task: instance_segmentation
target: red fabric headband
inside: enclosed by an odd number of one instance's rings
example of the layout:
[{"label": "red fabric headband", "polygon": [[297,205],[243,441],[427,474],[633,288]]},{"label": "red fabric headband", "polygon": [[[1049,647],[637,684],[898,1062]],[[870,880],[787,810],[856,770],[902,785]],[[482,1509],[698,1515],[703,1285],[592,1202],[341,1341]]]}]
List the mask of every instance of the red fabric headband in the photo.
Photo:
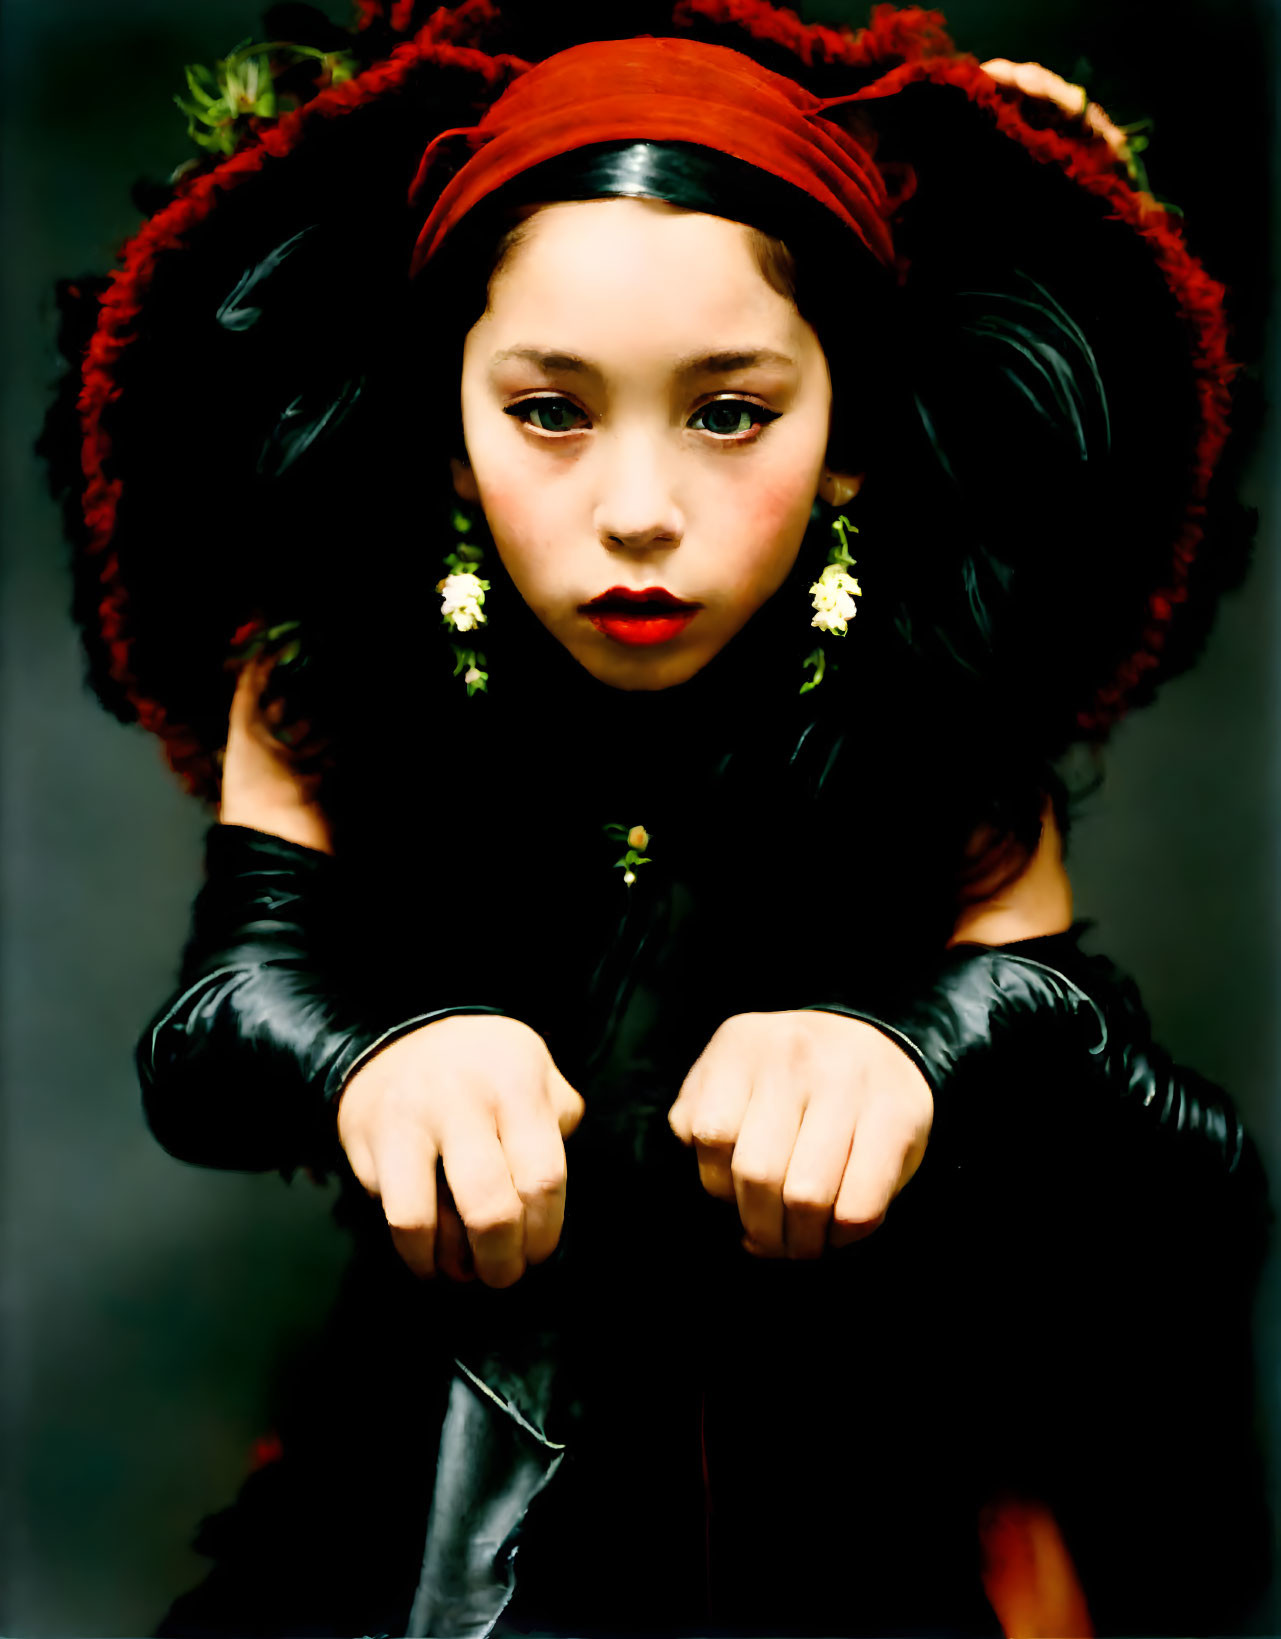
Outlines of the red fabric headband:
[{"label": "red fabric headband", "polygon": [[867,147],[831,120],[818,117],[821,110],[849,98],[821,100],[795,82],[730,49],[686,38],[645,37],[589,42],[564,50],[525,70],[491,106],[476,126],[440,133],[425,151],[409,195],[411,203],[423,197],[444,141],[464,138],[474,153],[442,189],[418,237],[411,262],[411,275],[417,274],[460,220],[479,202],[510,179],[541,162],[594,143],[626,139],[690,142],[729,154],[804,191],[839,218],[877,258],[901,275],[887,219],[913,188],[914,179],[902,176],[892,192]]}]

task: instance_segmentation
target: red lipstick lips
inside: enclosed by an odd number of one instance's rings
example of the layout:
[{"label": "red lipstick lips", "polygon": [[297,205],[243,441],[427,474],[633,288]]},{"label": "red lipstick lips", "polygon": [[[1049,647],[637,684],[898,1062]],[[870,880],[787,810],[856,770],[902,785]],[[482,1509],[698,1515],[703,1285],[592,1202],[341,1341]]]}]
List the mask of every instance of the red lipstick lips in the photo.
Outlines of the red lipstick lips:
[{"label": "red lipstick lips", "polygon": [[613,587],[581,607],[595,628],[611,639],[629,646],[645,646],[666,642],[682,631],[699,612],[702,605],[681,600],[660,586],[637,591],[622,587]]}]

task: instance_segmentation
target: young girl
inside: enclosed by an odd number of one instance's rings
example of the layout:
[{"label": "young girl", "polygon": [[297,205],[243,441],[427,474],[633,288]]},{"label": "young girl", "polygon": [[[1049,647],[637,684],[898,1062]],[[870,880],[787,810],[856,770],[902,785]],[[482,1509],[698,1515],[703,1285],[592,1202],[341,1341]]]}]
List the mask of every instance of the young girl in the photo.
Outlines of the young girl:
[{"label": "young girl", "polygon": [[[366,8],[350,57],[318,39],[333,87],[180,186],[132,248],[84,364],[86,565],[100,566],[107,597],[89,632],[103,695],[157,728],[192,790],[222,802],[178,989],[138,1044],[149,1121],[172,1152],[210,1165],[338,1170],[359,1251],[329,1352],[281,1412],[284,1455],[207,1534],[218,1567],[162,1632],[685,1632],[1088,1631],[1222,1623],[1261,1572],[1248,1388],[1248,1305],[1264,1209],[1256,1159],[1226,1099],[1152,1046],[1133,990],[1079,949],[1059,853],[1062,752],[1105,728],[1197,640],[1211,598],[1187,599],[1227,406],[1220,298],[1109,139],[953,52],[934,14],[881,10],[863,35],[804,28],[783,12],[686,4],[653,35],[533,50],[485,4],[441,13],[388,57],[409,8]],[[161,408],[183,374],[208,379],[212,436],[198,449]],[[217,510],[176,553],[174,506],[216,481]]]}]

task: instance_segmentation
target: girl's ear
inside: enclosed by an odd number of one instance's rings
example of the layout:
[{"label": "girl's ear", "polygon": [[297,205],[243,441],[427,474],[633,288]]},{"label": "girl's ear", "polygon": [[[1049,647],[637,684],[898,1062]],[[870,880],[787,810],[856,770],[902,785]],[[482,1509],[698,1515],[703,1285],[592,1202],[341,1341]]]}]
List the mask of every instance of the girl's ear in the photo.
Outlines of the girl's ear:
[{"label": "girl's ear", "polygon": [[857,494],[863,483],[866,474],[849,474],[835,471],[825,466],[818,488],[818,494],[827,503],[838,507],[846,505]]},{"label": "girl's ear", "polygon": [[478,504],[480,499],[472,468],[466,460],[456,457],[451,459],[451,471],[455,492],[459,498]]}]

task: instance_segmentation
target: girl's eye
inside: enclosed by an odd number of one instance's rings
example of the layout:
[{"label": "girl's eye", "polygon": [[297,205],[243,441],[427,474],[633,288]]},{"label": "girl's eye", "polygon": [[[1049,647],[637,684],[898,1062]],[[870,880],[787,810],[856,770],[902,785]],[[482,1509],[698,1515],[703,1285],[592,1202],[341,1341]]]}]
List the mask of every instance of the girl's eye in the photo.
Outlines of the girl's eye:
[{"label": "girl's eye", "polygon": [[545,434],[563,434],[577,430],[572,418],[583,416],[583,412],[566,399],[555,397],[544,397],[525,400],[505,408],[503,412]]},{"label": "girl's eye", "polygon": [[[778,418],[778,413],[750,401],[726,398],[711,401],[694,413],[690,425],[727,442],[750,442],[751,436]],[[540,433],[551,436],[560,436],[580,430],[586,418],[583,411],[563,397],[546,396],[522,401],[504,408],[504,412]],[[704,425],[696,426],[701,417]]]},{"label": "girl's eye", "polygon": [[747,435],[768,425],[778,418],[779,412],[771,411],[751,401],[725,398],[711,401],[696,412],[691,424],[700,417],[705,418],[704,430],[724,439],[747,442]]}]

